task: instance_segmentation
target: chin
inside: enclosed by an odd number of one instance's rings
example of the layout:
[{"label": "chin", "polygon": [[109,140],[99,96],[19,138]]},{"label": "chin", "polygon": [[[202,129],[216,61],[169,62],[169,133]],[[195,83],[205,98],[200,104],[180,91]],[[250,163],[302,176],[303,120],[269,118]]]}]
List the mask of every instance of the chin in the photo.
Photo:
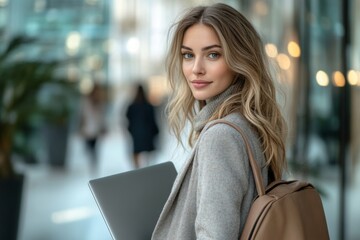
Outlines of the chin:
[{"label": "chin", "polygon": [[195,99],[199,101],[205,100],[209,98],[209,95],[208,94],[204,94],[204,92],[196,91],[192,91],[192,94]]},{"label": "chin", "polygon": [[196,95],[193,95],[194,98],[199,101],[204,101],[208,99],[208,97]]}]

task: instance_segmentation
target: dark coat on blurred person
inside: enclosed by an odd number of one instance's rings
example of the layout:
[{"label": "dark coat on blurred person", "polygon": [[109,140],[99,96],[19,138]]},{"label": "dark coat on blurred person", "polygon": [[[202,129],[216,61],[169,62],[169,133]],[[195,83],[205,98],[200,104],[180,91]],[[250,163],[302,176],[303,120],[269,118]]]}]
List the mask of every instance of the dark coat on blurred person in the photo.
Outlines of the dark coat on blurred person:
[{"label": "dark coat on blurred person", "polygon": [[137,89],[136,95],[134,99],[128,107],[126,112],[126,116],[128,121],[128,130],[132,138],[133,142],[133,152],[136,153],[147,152],[155,150],[155,144],[154,146],[155,137],[159,134],[159,129],[156,121],[155,112],[154,106],[150,104],[145,95],[143,87],[139,85]]}]

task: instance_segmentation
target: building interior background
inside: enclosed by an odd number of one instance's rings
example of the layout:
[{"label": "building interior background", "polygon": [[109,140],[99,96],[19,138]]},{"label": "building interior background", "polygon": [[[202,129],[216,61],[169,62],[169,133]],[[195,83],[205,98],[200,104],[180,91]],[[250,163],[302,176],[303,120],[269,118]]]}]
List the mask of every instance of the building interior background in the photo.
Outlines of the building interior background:
[{"label": "building interior background", "polygon": [[[176,145],[174,138],[168,131],[164,113],[168,91],[164,68],[164,59],[167,49],[169,27],[186,8],[201,4],[210,4],[216,2],[208,0],[61,0],[0,0],[0,127],[3,134],[12,120],[26,111],[24,123],[14,132],[11,159],[16,171],[25,174],[17,230],[17,239],[24,240],[61,239],[112,239],[86,183],[91,179],[133,169],[126,126],[125,109],[132,96],[134,83],[142,82],[145,86],[150,100],[156,107],[161,128],[157,150],[149,164],[172,160],[178,168],[190,150]],[[360,0],[225,0],[220,2],[227,3],[238,9],[254,24],[264,41],[264,46],[277,80],[276,84],[279,89],[279,102],[289,127],[289,134],[287,142],[288,176],[311,181],[320,191],[324,207],[331,239],[359,239],[360,201],[360,112],[356,106],[360,103],[360,31],[356,24],[360,22],[360,15],[355,13],[360,9]],[[98,164],[94,172],[91,165],[78,129],[81,100],[89,94],[96,84],[101,87],[102,98],[106,103],[105,119],[107,133],[100,139]],[[31,70],[20,64],[41,64],[50,62],[54,64],[38,92]],[[7,115],[8,100],[18,88],[23,92],[30,94],[33,100],[17,106]],[[13,39],[28,39],[7,60],[4,53]],[[0,188],[0,206],[8,204],[2,200],[6,193]],[[59,79],[67,84],[52,84],[50,79]],[[9,62],[14,64],[11,72],[4,70]],[[21,81],[11,80],[16,74],[21,75]]]}]

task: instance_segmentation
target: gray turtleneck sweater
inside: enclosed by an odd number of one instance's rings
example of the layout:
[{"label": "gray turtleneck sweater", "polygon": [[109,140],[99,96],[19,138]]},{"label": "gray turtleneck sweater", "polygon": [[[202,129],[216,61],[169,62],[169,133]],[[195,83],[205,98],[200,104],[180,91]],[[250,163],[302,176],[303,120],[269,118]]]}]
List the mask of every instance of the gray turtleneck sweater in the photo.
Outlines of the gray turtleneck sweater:
[{"label": "gray turtleneck sweater", "polygon": [[[180,171],[154,230],[152,240],[198,240],[238,240],[241,233],[253,199],[256,195],[256,189],[247,155],[244,141],[239,133],[233,128],[225,124],[216,124],[209,128],[210,123],[208,121],[218,106],[228,98],[233,90],[232,86],[224,92],[208,101],[195,118],[194,127],[200,134],[190,157],[184,164]],[[234,113],[224,117],[224,119],[236,124],[244,131],[247,136],[255,158],[260,166],[265,166],[265,161],[257,134],[251,127],[247,120],[240,113]],[[262,167],[262,173],[265,187],[267,183],[267,167]]]}]

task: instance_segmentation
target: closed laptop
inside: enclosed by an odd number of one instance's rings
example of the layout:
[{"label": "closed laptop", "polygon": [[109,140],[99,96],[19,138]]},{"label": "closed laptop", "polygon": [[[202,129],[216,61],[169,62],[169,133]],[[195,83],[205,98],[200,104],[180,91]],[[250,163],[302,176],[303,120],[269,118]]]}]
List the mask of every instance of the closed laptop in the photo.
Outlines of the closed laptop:
[{"label": "closed laptop", "polygon": [[89,186],[108,228],[113,239],[120,240],[149,240],[164,205],[168,197],[177,174],[174,164],[170,162],[163,163],[135,170],[95,179],[89,181]]}]

